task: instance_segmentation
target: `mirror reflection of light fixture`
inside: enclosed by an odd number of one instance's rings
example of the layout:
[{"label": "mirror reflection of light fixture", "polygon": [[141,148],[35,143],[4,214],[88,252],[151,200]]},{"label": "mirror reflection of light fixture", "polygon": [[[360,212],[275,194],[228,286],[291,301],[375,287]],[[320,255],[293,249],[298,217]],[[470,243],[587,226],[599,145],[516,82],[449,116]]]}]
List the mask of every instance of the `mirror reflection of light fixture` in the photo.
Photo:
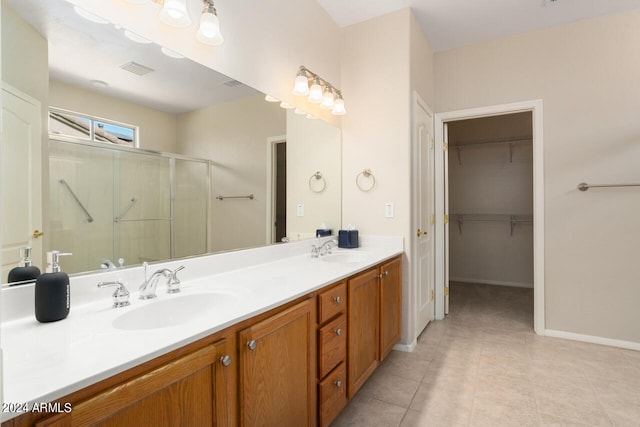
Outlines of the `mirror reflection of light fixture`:
[{"label": "mirror reflection of light fixture", "polygon": [[129,39],[135,42],[143,44],[150,44],[153,42],[152,41],[141,36],[137,34],[125,29],[124,31],[124,35]]},{"label": "mirror reflection of light fixture", "polygon": [[265,97],[265,101],[270,102],[280,102],[280,100],[270,95],[266,94]]},{"label": "mirror reflection of light fixture", "polygon": [[77,14],[90,21],[95,23],[102,24],[107,24],[110,22],[109,21],[83,9],[78,6],[74,6],[74,10]]},{"label": "mirror reflection of light fixture", "polygon": [[159,15],[162,22],[175,27],[180,28],[188,27],[192,22],[187,9],[186,0],[165,0]]},{"label": "mirror reflection of light fixture", "polygon": [[[346,110],[344,104],[344,100],[341,91],[325,80],[305,67],[301,65],[296,76],[293,91],[293,95],[304,96],[308,95],[308,102],[313,103],[320,104],[320,107],[327,110],[331,110],[331,114],[336,115],[346,115]],[[313,82],[309,89],[309,81]]]},{"label": "mirror reflection of light fixture", "polygon": [[177,59],[182,59],[185,57],[184,56],[174,51],[163,46],[162,48],[161,46],[161,52],[165,55],[172,58]]},{"label": "mirror reflection of light fixture", "polygon": [[213,0],[203,0],[204,5],[201,17],[200,18],[200,23],[199,28],[195,36],[197,40],[205,44],[216,46],[222,44],[224,40],[220,29],[220,25],[216,10],[214,6]]}]

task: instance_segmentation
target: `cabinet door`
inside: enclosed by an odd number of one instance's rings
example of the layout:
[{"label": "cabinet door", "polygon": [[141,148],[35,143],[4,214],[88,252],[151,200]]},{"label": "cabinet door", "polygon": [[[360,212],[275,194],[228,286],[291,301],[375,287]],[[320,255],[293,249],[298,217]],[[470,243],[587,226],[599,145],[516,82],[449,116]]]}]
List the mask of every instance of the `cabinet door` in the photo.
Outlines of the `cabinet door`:
[{"label": "cabinet door", "polygon": [[381,265],[379,269],[380,275],[380,362],[384,359],[401,336],[402,280],[402,267],[400,258],[396,258]]},{"label": "cabinet door", "polygon": [[[74,405],[70,413],[57,415],[38,422],[35,426],[84,426],[95,425],[116,427],[127,425],[180,426],[231,426],[237,418],[234,413],[227,413],[228,408],[235,408],[233,385],[228,388],[225,381],[234,381],[233,362],[228,366],[224,366],[229,359],[222,362],[227,345],[226,339],[215,344],[210,345],[100,393],[89,399]],[[218,401],[222,405],[216,408]]]},{"label": "cabinet door", "polygon": [[374,269],[361,273],[348,281],[348,308],[347,312],[348,320],[348,398],[352,398],[357,391],[378,366],[379,340],[379,285],[378,270]]},{"label": "cabinet door", "polygon": [[311,300],[307,300],[273,316],[244,330],[239,333],[240,377],[240,426],[289,426],[293,427],[310,426],[312,422],[312,390],[315,373],[312,368],[311,347],[312,328],[311,309]]}]

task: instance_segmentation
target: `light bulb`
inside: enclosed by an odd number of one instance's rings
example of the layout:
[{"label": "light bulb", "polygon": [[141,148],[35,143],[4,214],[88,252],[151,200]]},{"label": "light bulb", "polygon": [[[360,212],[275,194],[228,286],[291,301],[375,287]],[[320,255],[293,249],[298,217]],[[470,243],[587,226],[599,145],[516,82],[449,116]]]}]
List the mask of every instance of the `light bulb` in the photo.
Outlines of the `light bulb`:
[{"label": "light bulb", "polygon": [[188,12],[185,0],[165,0],[160,13],[160,19],[167,24],[179,28],[183,28],[191,25],[191,19]]},{"label": "light bulb", "polygon": [[318,104],[322,101],[323,97],[323,93],[322,88],[318,77],[316,77],[312,86],[310,87],[308,99],[309,102]]},{"label": "light bulb", "polygon": [[199,28],[195,36],[197,40],[205,44],[216,46],[222,44],[224,41],[220,28],[219,20],[215,8],[205,1],[205,8],[201,16]]},{"label": "light bulb", "polygon": [[292,93],[299,96],[305,96],[309,94],[309,89],[308,80],[303,70],[300,70],[297,75]]},{"label": "light bulb", "polygon": [[346,114],[346,110],[344,105],[344,101],[341,94],[338,94],[337,98],[334,103],[333,110],[332,108],[331,114],[336,115],[344,115]]},{"label": "light bulb", "polygon": [[334,106],[334,96],[332,88],[329,86],[327,86],[324,92],[322,102],[321,100],[320,106],[321,108],[326,109],[332,109]]}]

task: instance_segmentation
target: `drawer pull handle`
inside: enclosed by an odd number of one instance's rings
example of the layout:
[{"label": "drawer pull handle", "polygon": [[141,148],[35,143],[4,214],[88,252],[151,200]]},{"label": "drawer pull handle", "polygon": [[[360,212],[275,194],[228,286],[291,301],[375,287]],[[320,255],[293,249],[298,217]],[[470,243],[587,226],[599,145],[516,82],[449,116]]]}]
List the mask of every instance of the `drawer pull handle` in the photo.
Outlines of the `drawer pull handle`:
[{"label": "drawer pull handle", "polygon": [[341,388],[342,386],[342,382],[341,380],[337,380],[333,383],[335,384],[337,388]]},{"label": "drawer pull handle", "polygon": [[340,304],[341,302],[341,297],[339,296],[337,296],[333,298],[333,300],[336,304]]},{"label": "drawer pull handle", "polygon": [[342,331],[341,328],[336,328],[338,329],[334,329],[335,334],[339,336],[342,335]]},{"label": "drawer pull handle", "polygon": [[220,359],[221,364],[225,367],[227,367],[231,365],[232,360],[231,356],[227,355],[223,356]]},{"label": "drawer pull handle", "polygon": [[247,347],[252,351],[254,351],[257,347],[257,342],[255,340],[251,340],[247,342]]}]

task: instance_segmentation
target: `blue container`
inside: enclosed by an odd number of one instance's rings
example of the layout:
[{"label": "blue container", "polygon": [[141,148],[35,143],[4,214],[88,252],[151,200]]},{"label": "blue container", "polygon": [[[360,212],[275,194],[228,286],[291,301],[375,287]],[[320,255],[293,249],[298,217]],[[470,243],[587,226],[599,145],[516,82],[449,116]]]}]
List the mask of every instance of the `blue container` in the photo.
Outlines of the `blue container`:
[{"label": "blue container", "polygon": [[339,230],[338,239],[338,248],[359,248],[359,243],[358,230]]}]

